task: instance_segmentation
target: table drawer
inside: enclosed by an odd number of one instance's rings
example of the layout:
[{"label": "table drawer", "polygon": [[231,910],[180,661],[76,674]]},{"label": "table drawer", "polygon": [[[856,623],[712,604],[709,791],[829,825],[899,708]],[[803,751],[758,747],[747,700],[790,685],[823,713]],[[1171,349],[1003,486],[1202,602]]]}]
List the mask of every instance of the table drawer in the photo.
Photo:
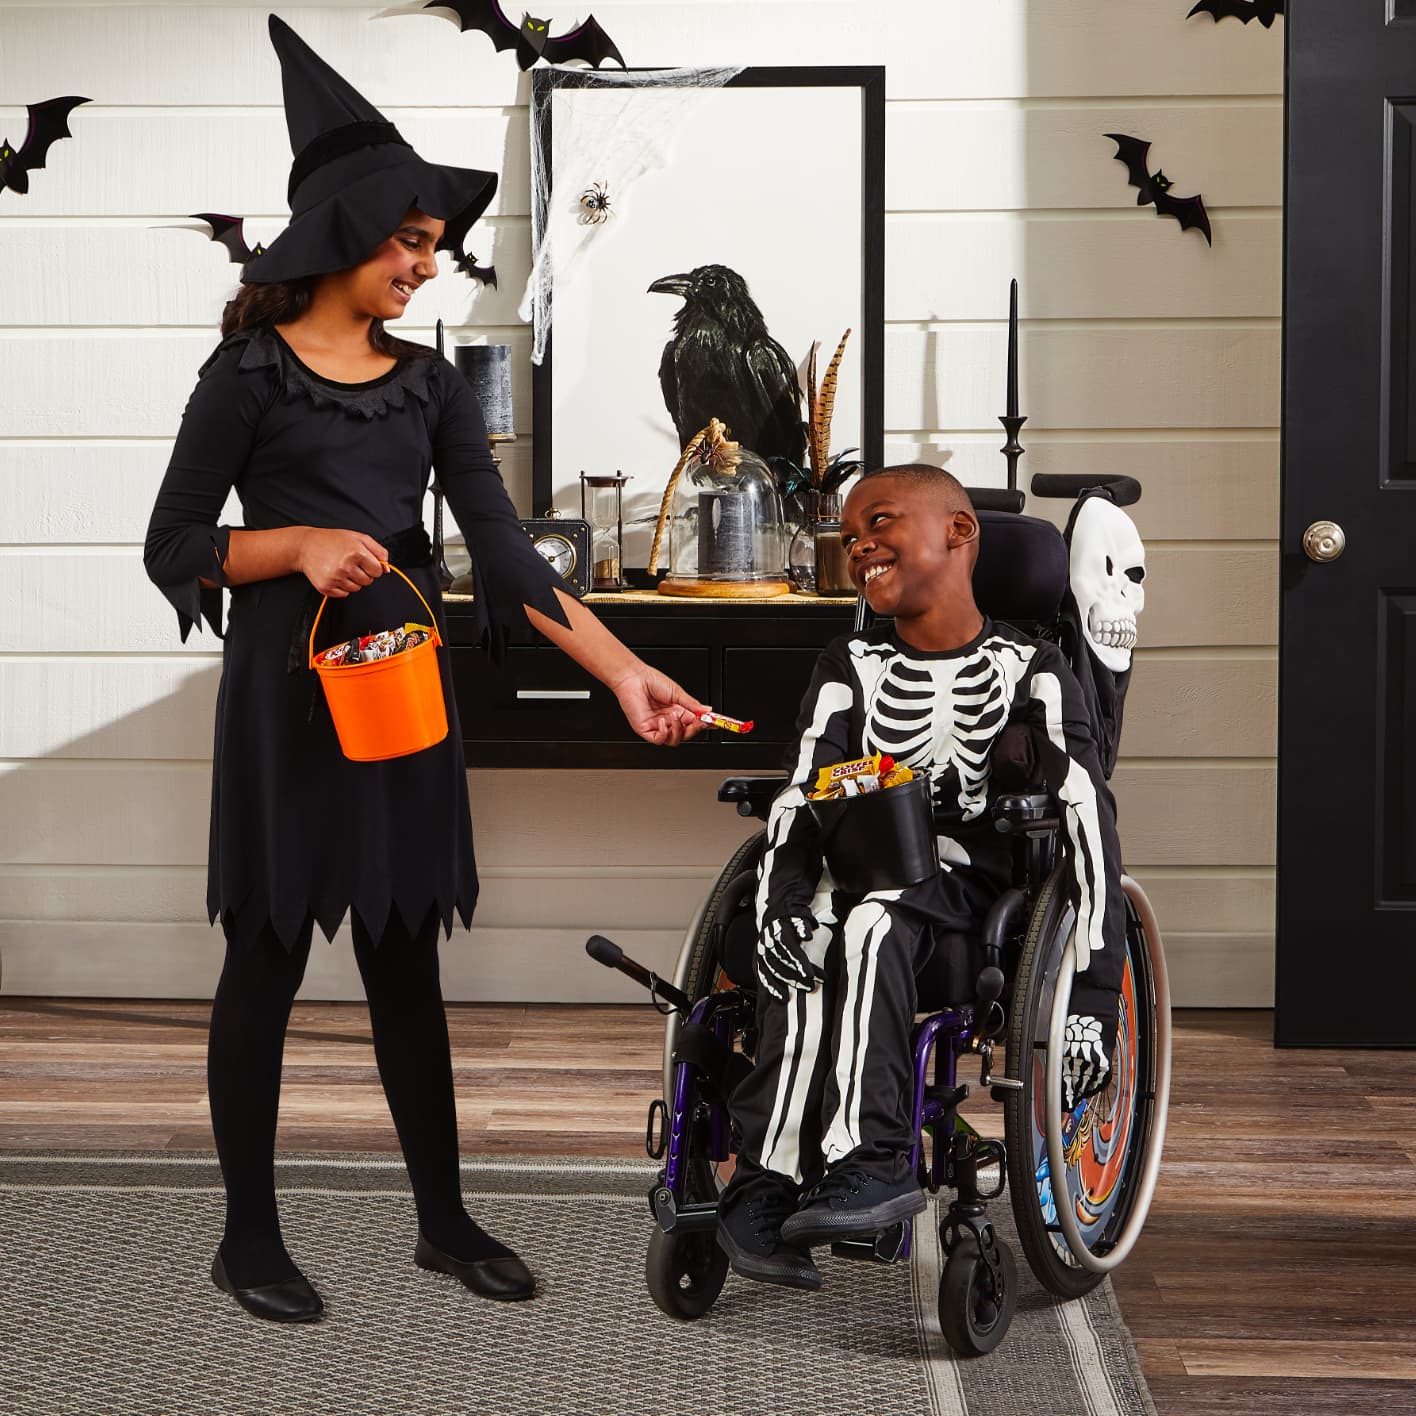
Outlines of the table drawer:
[{"label": "table drawer", "polygon": [[795,741],[795,723],[820,651],[816,648],[745,648],[729,647],[724,650],[723,692],[721,710],[734,716],[754,719],[753,737],[759,741],[789,744]]},{"label": "table drawer", "polygon": [[[541,742],[565,741],[580,742],[636,741],[612,692],[554,646],[509,646],[502,666],[494,666],[479,649],[452,647],[452,672],[464,740],[470,741]],[[706,648],[655,648],[651,662],[691,693],[707,701],[711,681],[712,651]]]}]

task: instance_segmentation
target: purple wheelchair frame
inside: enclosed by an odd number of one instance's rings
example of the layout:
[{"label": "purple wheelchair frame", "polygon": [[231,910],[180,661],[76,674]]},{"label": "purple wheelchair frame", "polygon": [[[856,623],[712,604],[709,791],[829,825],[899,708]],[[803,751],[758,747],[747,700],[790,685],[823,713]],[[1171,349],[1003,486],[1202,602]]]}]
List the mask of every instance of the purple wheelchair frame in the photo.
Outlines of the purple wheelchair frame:
[{"label": "purple wheelchair frame", "polygon": [[[949,1216],[965,1222],[984,1218],[975,1185],[977,1160],[996,1157],[1002,1169],[1003,1151],[998,1142],[986,1141],[974,1149],[965,1142],[963,1162],[954,1153],[953,1112],[968,1090],[957,1085],[957,1058],[973,1044],[976,1020],[972,1009],[944,1009],[929,1016],[915,1028],[912,1168],[919,1174],[925,1129],[932,1126],[928,1173],[920,1177],[933,1192],[948,1184],[960,1191]],[[698,1100],[698,1063],[686,1060],[675,1063],[672,1101],[666,1109],[662,1142],[665,1162],[662,1179],[650,1195],[651,1211],[663,1230],[706,1231],[716,1226],[717,1202],[691,1201],[686,1197],[688,1135]],[[725,1048],[731,1046],[733,1020],[742,1009],[742,994],[736,990],[712,994],[694,1003],[687,1015],[687,1023],[708,1027]],[[911,1251],[913,1220],[886,1231],[884,1249],[879,1243],[851,1245],[865,1251],[858,1256],[893,1261],[907,1259]],[[709,1158],[716,1163],[729,1155],[729,1118],[722,1100],[710,1096],[708,1128]],[[655,1151],[651,1121],[650,1152]],[[934,1065],[933,1083],[929,1079],[931,1059]]]}]

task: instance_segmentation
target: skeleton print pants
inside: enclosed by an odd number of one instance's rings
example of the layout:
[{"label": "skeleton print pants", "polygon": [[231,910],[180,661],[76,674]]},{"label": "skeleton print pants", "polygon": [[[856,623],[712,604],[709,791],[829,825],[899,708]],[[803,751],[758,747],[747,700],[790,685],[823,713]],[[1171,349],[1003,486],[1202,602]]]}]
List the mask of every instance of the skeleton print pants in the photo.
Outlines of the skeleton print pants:
[{"label": "skeleton print pants", "polygon": [[[733,1113],[742,1130],[742,1154],[756,1166],[808,1186],[841,1161],[890,1181],[906,1177],[914,1138],[911,1111],[913,1084],[912,1027],[917,1008],[917,976],[925,968],[957,1002],[971,998],[978,964],[969,943],[999,887],[958,866],[914,887],[859,895],[822,890],[811,907],[819,926],[807,950],[828,978],[810,991],[792,989],[784,1003],[759,990],[755,1070],[733,1093]],[[933,959],[937,941],[945,956]]]}]

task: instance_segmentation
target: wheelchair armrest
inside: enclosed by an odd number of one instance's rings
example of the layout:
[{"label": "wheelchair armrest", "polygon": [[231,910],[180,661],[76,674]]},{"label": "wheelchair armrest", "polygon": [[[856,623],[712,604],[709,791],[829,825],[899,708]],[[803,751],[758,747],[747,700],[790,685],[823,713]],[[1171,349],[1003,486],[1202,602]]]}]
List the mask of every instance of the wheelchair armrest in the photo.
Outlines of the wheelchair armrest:
[{"label": "wheelchair armrest", "polygon": [[1001,834],[1036,836],[1056,831],[1060,823],[1052,811],[1052,800],[1046,793],[1017,793],[998,796],[993,805],[994,828]]},{"label": "wheelchair armrest", "polygon": [[736,803],[738,815],[766,820],[771,803],[786,780],[784,774],[770,776],[735,777],[726,779],[721,783],[717,794],[719,801]]}]

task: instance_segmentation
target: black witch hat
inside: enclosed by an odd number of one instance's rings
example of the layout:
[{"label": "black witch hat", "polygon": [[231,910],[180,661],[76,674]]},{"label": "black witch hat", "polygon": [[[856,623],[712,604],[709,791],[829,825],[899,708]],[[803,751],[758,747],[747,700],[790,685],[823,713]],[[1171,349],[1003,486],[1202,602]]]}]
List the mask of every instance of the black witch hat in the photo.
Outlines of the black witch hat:
[{"label": "black witch hat", "polygon": [[289,225],[264,252],[248,261],[242,271],[243,282],[271,283],[345,269],[361,263],[396,230],[410,206],[447,223],[438,247],[460,253],[468,230],[489,204],[498,182],[494,173],[424,162],[383,115],[320,57],[283,21],[271,14],[268,31],[282,67],[283,95],[293,159],[287,195],[293,213]]}]

